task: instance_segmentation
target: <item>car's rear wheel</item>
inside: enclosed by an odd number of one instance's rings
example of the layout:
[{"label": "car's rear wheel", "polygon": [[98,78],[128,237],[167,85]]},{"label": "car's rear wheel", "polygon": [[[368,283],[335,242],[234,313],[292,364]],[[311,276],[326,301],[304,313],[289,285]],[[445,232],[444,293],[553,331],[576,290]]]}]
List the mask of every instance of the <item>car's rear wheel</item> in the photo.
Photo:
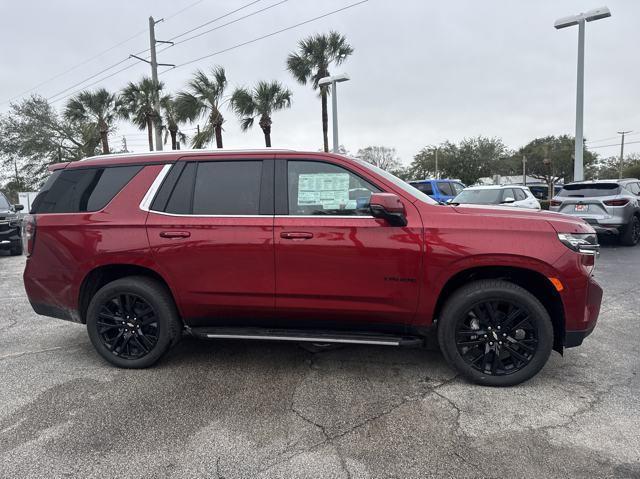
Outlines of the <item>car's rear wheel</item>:
[{"label": "car's rear wheel", "polygon": [[438,338],[441,350],[446,359],[460,374],[477,383],[492,386],[511,386],[528,380],[541,370],[547,361],[553,347],[553,328],[548,312],[536,297],[523,288],[504,280],[479,280],[464,286],[454,293],[445,304],[438,322]]},{"label": "car's rear wheel", "polygon": [[108,283],[95,294],[88,307],[86,320],[89,336],[96,350],[108,361],[117,366],[127,368],[143,368],[151,366],[162,357],[179,338],[181,333],[181,324],[172,297],[165,287],[153,279],[142,277],[127,277]]},{"label": "car's rear wheel", "polygon": [[629,246],[633,246],[637,245],[640,241],[640,217],[634,215],[631,220],[629,224],[625,227],[620,236],[620,241],[622,245]]}]

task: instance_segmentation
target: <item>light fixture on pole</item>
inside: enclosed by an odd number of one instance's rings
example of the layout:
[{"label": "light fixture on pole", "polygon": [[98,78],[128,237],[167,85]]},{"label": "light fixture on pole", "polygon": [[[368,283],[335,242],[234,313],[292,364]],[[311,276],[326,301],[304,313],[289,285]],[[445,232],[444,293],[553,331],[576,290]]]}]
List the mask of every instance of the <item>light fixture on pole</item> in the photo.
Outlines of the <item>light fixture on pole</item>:
[{"label": "light fixture on pole", "polygon": [[337,100],[337,83],[350,80],[350,77],[346,74],[340,74],[321,78],[318,83],[319,86],[325,86],[331,84],[332,86],[331,94],[332,98],[332,110],[333,132],[333,152],[337,153],[339,149],[338,132]]},{"label": "light fixture on pole", "polygon": [[584,179],[583,168],[583,114],[584,92],[584,52],[585,22],[589,22],[611,16],[610,10],[606,7],[602,7],[575,15],[561,18],[556,21],[554,25],[555,29],[560,29],[576,25],[579,27],[578,38],[577,86],[576,101],[576,123],[575,146],[574,181],[581,181]]}]

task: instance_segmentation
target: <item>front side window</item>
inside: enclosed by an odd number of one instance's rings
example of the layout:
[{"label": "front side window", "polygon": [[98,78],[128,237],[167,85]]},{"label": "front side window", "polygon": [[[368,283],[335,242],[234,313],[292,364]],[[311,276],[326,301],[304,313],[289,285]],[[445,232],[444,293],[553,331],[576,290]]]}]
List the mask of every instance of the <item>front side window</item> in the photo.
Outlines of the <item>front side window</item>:
[{"label": "front side window", "polygon": [[463,185],[460,183],[452,183],[452,185],[455,191],[454,192],[456,195],[460,193],[464,190],[464,185]]},{"label": "front side window", "polygon": [[10,205],[5,196],[1,193],[0,194],[0,210],[9,210],[10,206]]},{"label": "front side window", "polygon": [[517,189],[512,190],[515,192],[515,198],[517,201],[521,201],[526,200],[526,195],[522,189],[517,188]]},{"label": "front side window", "polygon": [[339,166],[324,162],[289,160],[288,165],[288,197],[289,215],[370,215],[369,202],[371,194],[382,191],[357,175]]},{"label": "front side window", "polygon": [[461,204],[496,204],[500,202],[501,190],[497,189],[466,189],[455,198],[455,202]]}]

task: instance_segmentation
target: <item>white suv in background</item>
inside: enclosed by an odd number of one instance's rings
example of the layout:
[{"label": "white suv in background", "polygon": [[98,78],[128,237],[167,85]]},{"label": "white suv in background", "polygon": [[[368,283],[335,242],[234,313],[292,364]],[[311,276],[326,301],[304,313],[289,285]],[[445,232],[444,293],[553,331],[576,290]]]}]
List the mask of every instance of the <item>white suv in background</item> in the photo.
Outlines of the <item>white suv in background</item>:
[{"label": "white suv in background", "polygon": [[504,205],[503,206],[517,207],[540,210],[541,206],[539,202],[533,195],[527,186],[516,185],[491,185],[487,186],[474,186],[466,188],[450,202],[456,204]]}]

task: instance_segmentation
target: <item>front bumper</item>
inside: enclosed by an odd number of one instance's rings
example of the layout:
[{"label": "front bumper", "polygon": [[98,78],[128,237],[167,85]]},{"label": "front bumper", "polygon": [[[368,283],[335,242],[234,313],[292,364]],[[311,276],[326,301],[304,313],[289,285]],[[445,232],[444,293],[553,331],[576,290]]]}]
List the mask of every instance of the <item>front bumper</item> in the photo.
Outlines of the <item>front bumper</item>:
[{"label": "front bumper", "polygon": [[566,329],[565,334],[564,346],[567,348],[575,347],[581,345],[584,339],[593,332],[596,325],[600,310],[603,293],[601,286],[590,276],[587,290],[586,301],[584,307],[584,315],[583,322],[587,327],[583,329],[575,330]]},{"label": "front bumper", "polygon": [[0,222],[0,250],[6,250],[11,249],[16,247],[20,244],[21,240],[21,231],[19,226],[14,226],[9,224],[9,222]]}]

